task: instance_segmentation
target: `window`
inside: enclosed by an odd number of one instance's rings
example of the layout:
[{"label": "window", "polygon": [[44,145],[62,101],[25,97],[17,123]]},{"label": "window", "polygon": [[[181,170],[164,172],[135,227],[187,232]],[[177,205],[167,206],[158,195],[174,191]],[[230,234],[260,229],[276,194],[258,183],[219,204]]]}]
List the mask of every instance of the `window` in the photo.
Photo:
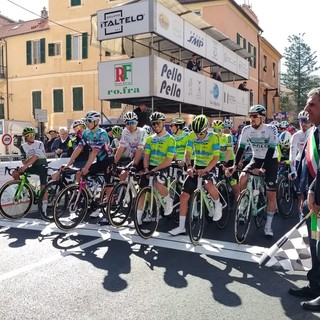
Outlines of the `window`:
[{"label": "window", "polygon": [[238,33],[237,34],[237,44],[241,46],[242,48],[246,49],[247,47],[247,41],[243,36]]},{"label": "window", "polygon": [[83,88],[81,87],[74,87],[73,89],[72,87],[73,103],[73,110],[76,111],[82,111],[83,109]]},{"label": "window", "polygon": [[35,109],[40,109],[42,108],[41,97],[41,91],[33,91],[32,94],[32,113],[34,117],[35,115]]},{"label": "window", "polygon": [[69,60],[75,60],[84,59],[88,58],[88,33],[81,33],[83,34],[73,35],[67,35],[66,38],[66,59]]},{"label": "window", "polygon": [[0,119],[4,119],[4,115],[5,117],[4,112],[4,103],[0,103]]},{"label": "window", "polygon": [[112,109],[121,108],[121,103],[119,102],[115,102],[111,101],[110,104],[110,108]]},{"label": "window", "polygon": [[61,89],[54,89],[53,92],[53,111],[56,112],[63,112],[63,90]]},{"label": "window", "polygon": [[256,47],[252,44],[249,41],[248,46],[248,52],[252,54],[252,57],[249,58],[249,63],[251,67],[256,68]]},{"label": "window", "polygon": [[276,77],[276,65],[277,64],[273,63],[272,68],[272,77]]},{"label": "window", "polygon": [[263,71],[266,72],[267,72],[267,56],[264,55],[263,58]]},{"label": "window", "polygon": [[71,6],[71,7],[76,6],[82,5],[81,4],[81,0],[71,0],[71,4],[70,2]]},{"label": "window", "polygon": [[61,43],[49,43],[48,46],[48,56],[60,56],[61,54]]},{"label": "window", "polygon": [[26,53],[27,65],[32,65],[36,64],[45,63],[45,39],[43,38],[39,40],[26,41]]}]

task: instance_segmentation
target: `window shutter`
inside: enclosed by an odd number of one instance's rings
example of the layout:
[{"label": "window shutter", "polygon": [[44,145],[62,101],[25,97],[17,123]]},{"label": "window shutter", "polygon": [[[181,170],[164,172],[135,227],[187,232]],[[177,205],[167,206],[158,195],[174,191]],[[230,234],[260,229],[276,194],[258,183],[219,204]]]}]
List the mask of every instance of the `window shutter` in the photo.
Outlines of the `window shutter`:
[{"label": "window shutter", "polygon": [[81,0],[71,0],[71,6],[76,6],[81,5]]},{"label": "window shutter", "polygon": [[81,87],[77,87],[79,88],[73,88],[73,110],[76,111],[82,111],[83,109],[83,88]]},{"label": "window shutter", "polygon": [[27,65],[31,65],[32,64],[31,53],[31,45],[32,47],[31,41],[27,41],[26,44],[26,59]]},{"label": "window shutter", "polygon": [[66,60],[71,60],[72,56],[71,45],[71,35],[66,35]]},{"label": "window shutter", "polygon": [[247,40],[245,39],[243,39],[243,48],[246,49],[247,47]]},{"label": "window shutter", "polygon": [[35,115],[35,109],[41,109],[41,91],[33,91],[32,94],[32,105],[33,111],[32,109],[33,115],[34,117]]},{"label": "window shutter", "polygon": [[87,59],[88,57],[88,33],[83,33],[82,36],[82,59]]},{"label": "window shutter", "polygon": [[45,38],[41,38],[43,39],[40,39],[40,63],[45,63]]},{"label": "window shutter", "polygon": [[240,45],[241,45],[241,37],[239,33],[237,33],[237,44]]},{"label": "window shutter", "polygon": [[55,89],[54,91],[53,89],[53,94],[54,112],[63,112],[63,90],[61,89]]},{"label": "window shutter", "polygon": [[54,43],[49,43],[48,46],[48,56],[54,56]]}]

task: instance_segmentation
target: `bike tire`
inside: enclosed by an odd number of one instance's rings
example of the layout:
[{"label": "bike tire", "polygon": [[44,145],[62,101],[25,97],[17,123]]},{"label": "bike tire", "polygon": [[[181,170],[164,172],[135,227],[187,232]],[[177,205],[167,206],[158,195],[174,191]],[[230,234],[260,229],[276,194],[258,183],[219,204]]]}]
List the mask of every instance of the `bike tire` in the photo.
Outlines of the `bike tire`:
[{"label": "bike tire", "polygon": [[[132,201],[133,203],[132,195],[130,189],[127,194],[128,184],[125,182],[121,182],[115,186],[112,190],[109,196],[109,199],[105,208],[103,211],[104,214],[112,226],[116,227],[120,227],[127,221],[131,211],[132,207]],[[128,198],[126,200],[126,192]]]},{"label": "bike tire", "polygon": [[236,241],[240,244],[244,242],[245,241],[249,231],[251,222],[251,209],[250,198],[249,193],[245,190],[244,189],[241,193],[239,198],[235,216],[235,220],[234,231]]},{"label": "bike tire", "polygon": [[[38,209],[43,220],[49,222],[53,222],[54,220],[53,214],[54,206],[55,201],[59,193],[65,186],[66,185],[62,183],[58,180],[52,180],[47,183],[42,191],[41,191],[38,202]],[[45,195],[46,193],[48,196],[48,202],[47,207],[45,211],[43,209],[43,199]]]},{"label": "bike tire", "polygon": [[[204,224],[206,217],[205,209],[205,205],[203,201],[202,205],[201,207],[201,192],[197,189],[192,195],[190,199],[188,212],[187,217],[187,230],[189,238],[193,245],[198,245],[198,244],[202,237],[204,229]],[[202,210],[201,209],[202,206]]]},{"label": "bike tire", "polygon": [[284,218],[288,218],[291,214],[294,203],[294,193],[292,185],[287,177],[284,176],[280,176],[277,183],[276,194],[277,206],[279,214]]},{"label": "bike tire", "polygon": [[180,215],[180,199],[182,188],[182,184],[174,180],[170,186],[169,192],[171,197],[173,200],[173,210],[171,214],[171,219],[172,219],[174,223],[179,223]]},{"label": "bike tire", "polygon": [[[265,220],[266,220],[267,210],[267,198],[265,193],[260,192],[259,195],[257,207],[258,211],[255,217],[255,223],[257,228],[260,228]],[[263,207],[265,207],[264,209],[260,209]]]},{"label": "bike tire", "polygon": [[[148,186],[141,189],[137,196],[135,203],[134,216],[134,221],[135,227],[138,233],[142,238],[147,239],[151,237],[156,230],[158,226],[159,220],[159,206],[156,199],[155,195],[151,192],[151,187]],[[142,205],[142,212],[143,210],[142,216],[139,216],[138,211],[139,205],[141,201]]]},{"label": "bike tire", "polygon": [[88,203],[89,201],[87,193],[83,189],[79,194],[79,185],[75,184],[72,184],[63,189],[58,195],[55,202],[53,214],[55,223],[59,229],[64,231],[68,231],[73,229],[79,225],[83,220],[86,215],[88,208]]},{"label": "bike tire", "polygon": [[221,229],[225,227],[227,224],[229,216],[230,207],[229,194],[227,186],[225,182],[224,181],[220,181],[216,186],[220,194],[220,201],[222,204],[223,206],[224,202],[226,204],[224,208],[222,210],[222,216],[220,220],[216,221],[217,226]]},{"label": "bike tire", "polygon": [[2,216],[7,219],[12,220],[16,220],[22,218],[27,215],[31,208],[34,202],[34,193],[30,185],[26,184],[22,187],[21,193],[22,197],[18,202],[15,198],[20,185],[21,181],[17,180],[12,180],[7,182],[1,187],[0,194],[0,211]]}]

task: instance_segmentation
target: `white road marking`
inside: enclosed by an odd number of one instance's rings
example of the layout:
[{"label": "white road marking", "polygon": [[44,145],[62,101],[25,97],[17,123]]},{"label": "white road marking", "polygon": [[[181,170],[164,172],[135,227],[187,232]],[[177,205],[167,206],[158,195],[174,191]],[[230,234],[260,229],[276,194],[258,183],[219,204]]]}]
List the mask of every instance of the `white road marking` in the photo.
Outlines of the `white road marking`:
[{"label": "white road marking", "polygon": [[[202,239],[198,246],[193,246],[190,242],[188,236],[180,236],[174,237],[166,233],[160,232],[156,232],[152,238],[145,240],[140,237],[133,228],[123,227],[119,228],[115,228],[111,226],[102,226],[95,224],[86,223],[69,232],[71,234],[75,233],[80,235],[94,237],[97,239],[64,252],[63,255],[68,255],[69,252],[81,251],[88,247],[109,239],[160,247],[214,256],[244,261],[258,263],[260,256],[268,249],[263,247],[253,246],[209,239]],[[17,221],[9,221],[0,219],[0,226],[41,231],[40,237],[46,237],[53,233],[65,233],[56,227],[53,223],[49,224],[40,219],[24,218]],[[58,259],[53,257],[47,259]]]}]

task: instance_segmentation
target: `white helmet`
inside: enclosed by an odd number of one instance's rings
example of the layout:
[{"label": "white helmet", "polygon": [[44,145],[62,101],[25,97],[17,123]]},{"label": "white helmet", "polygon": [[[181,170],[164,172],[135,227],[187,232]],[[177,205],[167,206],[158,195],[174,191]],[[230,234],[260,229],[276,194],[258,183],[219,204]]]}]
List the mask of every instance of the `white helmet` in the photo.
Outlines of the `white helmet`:
[{"label": "white helmet", "polygon": [[93,111],[89,111],[85,116],[85,120],[95,121],[100,120],[101,116],[99,112]]},{"label": "white helmet", "polygon": [[223,122],[224,128],[231,129],[233,128],[233,121],[230,119],[225,119]]},{"label": "white helmet", "polygon": [[278,129],[280,125],[281,124],[277,121],[275,120],[271,122],[270,125],[276,126]]},{"label": "white helmet", "polygon": [[149,125],[145,125],[142,127],[146,132],[148,136],[149,136],[154,133],[152,129]]},{"label": "white helmet", "polygon": [[281,121],[279,127],[283,129],[285,129],[289,127],[289,122],[285,120],[283,121]]},{"label": "white helmet", "polygon": [[75,127],[80,125],[85,127],[86,125],[85,126],[85,121],[81,119],[77,120],[75,120],[72,124],[72,128],[76,128]]},{"label": "white helmet", "polygon": [[298,118],[298,119],[302,119],[303,118],[308,119],[308,112],[307,112],[303,110],[300,112],[299,111]]},{"label": "white helmet", "polygon": [[124,122],[136,120],[138,120],[138,118],[137,114],[131,111],[130,111],[126,113],[123,117]]},{"label": "white helmet", "polygon": [[279,137],[279,143],[281,147],[288,147],[290,146],[291,134],[287,131],[285,131],[281,133]]}]

